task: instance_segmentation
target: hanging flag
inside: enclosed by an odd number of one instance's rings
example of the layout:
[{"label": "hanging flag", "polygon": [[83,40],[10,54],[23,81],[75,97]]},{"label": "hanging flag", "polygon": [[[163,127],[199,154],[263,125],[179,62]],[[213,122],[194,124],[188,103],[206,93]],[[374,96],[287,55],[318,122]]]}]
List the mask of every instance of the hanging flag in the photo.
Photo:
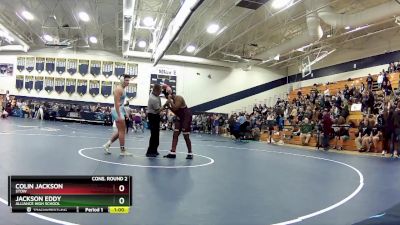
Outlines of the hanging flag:
[{"label": "hanging flag", "polygon": [[87,92],[88,85],[88,81],[83,79],[78,79],[77,82],[77,93],[82,96],[86,94]]},{"label": "hanging flag", "polygon": [[91,60],[90,63],[90,74],[94,75],[92,76],[96,76],[100,75],[101,65],[101,61],[95,60]]},{"label": "hanging flag", "polygon": [[112,87],[112,82],[110,81],[102,81],[101,86],[101,94],[105,97],[107,97],[111,95]]},{"label": "hanging flag", "polygon": [[58,58],[57,60],[56,58],[56,69],[57,73],[62,74],[66,71],[66,59],[62,58]]},{"label": "hanging flag", "polygon": [[66,81],[66,92],[71,95],[74,93],[75,93],[76,89],[76,79],[67,78]]},{"label": "hanging flag", "polygon": [[68,59],[67,62],[67,71],[70,75],[74,75],[77,71],[78,60],[76,59]]},{"label": "hanging flag", "polygon": [[88,74],[89,62],[89,60],[79,60],[79,72],[82,76],[86,76],[84,75]]},{"label": "hanging flag", "polygon": [[26,70],[30,73],[34,70],[35,64],[35,58],[33,57],[26,57],[25,64]]},{"label": "hanging flag", "polygon": [[89,83],[89,94],[93,96],[94,97],[98,95],[100,91],[100,82],[96,80],[90,80]]},{"label": "hanging flag", "polygon": [[35,90],[39,92],[43,90],[44,82],[44,77],[42,76],[36,76],[35,79]]},{"label": "hanging flag", "polygon": [[55,68],[55,58],[46,58],[46,71],[50,74],[54,72]]},{"label": "hanging flag", "polygon": [[44,70],[45,62],[45,58],[40,57],[36,57],[36,70],[40,73]]},{"label": "hanging flag", "polygon": [[33,88],[34,78],[33,76],[25,76],[25,89],[28,90],[29,93]]},{"label": "hanging flag", "polygon": [[126,63],[122,62],[115,62],[115,69],[114,74],[118,77],[119,77],[125,73]]},{"label": "hanging flag", "polygon": [[55,78],[55,83],[54,88],[57,93],[60,94],[63,92],[64,92],[65,88],[65,78]]},{"label": "hanging flag", "polygon": [[20,73],[21,72],[25,69],[25,62],[26,58],[24,57],[18,57],[17,60],[17,69]]},{"label": "hanging flag", "polygon": [[110,61],[103,61],[102,68],[102,74],[106,77],[107,77],[111,76],[113,72],[113,68],[114,62]]},{"label": "hanging flag", "polygon": [[126,96],[130,99],[132,99],[136,97],[137,93],[137,84],[135,83],[131,83],[125,88],[126,92]]},{"label": "hanging flag", "polygon": [[126,74],[130,76],[132,77],[130,78],[136,78],[138,75],[138,65],[134,63],[127,63],[126,70]]},{"label": "hanging flag", "polygon": [[54,89],[54,78],[52,77],[45,77],[45,88],[44,86],[45,91],[48,91],[46,92],[51,93]]},{"label": "hanging flag", "polygon": [[24,76],[22,75],[17,75],[16,78],[16,88],[19,92],[23,87],[24,83]]}]

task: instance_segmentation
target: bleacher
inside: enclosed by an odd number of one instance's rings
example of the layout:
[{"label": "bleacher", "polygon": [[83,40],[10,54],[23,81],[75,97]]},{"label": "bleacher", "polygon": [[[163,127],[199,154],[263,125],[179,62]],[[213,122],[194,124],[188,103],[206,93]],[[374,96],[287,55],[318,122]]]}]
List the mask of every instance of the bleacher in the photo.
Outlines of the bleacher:
[{"label": "bleacher", "polygon": [[[367,89],[367,81],[366,83],[367,76],[363,76],[365,77],[360,77],[349,80],[343,80],[328,84],[320,84],[315,87],[313,86],[303,87],[299,89],[294,90],[288,94],[288,100],[291,101],[297,97],[299,90],[302,95],[306,95],[310,93],[313,88],[317,88],[318,92],[323,92],[328,87],[331,95],[336,95],[339,90],[344,90],[346,84],[350,87],[353,85],[359,87],[363,81]],[[358,151],[355,143],[355,139],[358,132],[358,128],[349,128],[349,133],[350,137],[348,141],[339,140],[338,145],[343,147],[344,150],[353,151]],[[285,144],[301,145],[301,141],[300,136],[293,135],[293,131],[289,128],[290,129],[284,129],[284,140]],[[346,122],[352,124],[357,127],[362,120],[363,116],[362,112],[358,111],[350,111],[350,115],[348,117]],[[391,82],[393,90],[396,91],[399,86],[399,77],[400,73],[393,73],[388,76]],[[377,79],[378,75],[373,75],[373,83],[372,90],[379,94],[380,92],[378,89]],[[317,135],[313,134],[309,142],[308,146],[316,147],[318,142],[317,139]],[[269,141],[269,135],[267,130],[261,132],[260,141]],[[382,152],[382,141],[379,142],[376,148],[372,147],[371,150],[373,152]],[[278,133],[276,127],[272,138],[275,142],[279,141],[281,137]],[[337,140],[333,139],[329,141],[331,147],[335,146]]]}]

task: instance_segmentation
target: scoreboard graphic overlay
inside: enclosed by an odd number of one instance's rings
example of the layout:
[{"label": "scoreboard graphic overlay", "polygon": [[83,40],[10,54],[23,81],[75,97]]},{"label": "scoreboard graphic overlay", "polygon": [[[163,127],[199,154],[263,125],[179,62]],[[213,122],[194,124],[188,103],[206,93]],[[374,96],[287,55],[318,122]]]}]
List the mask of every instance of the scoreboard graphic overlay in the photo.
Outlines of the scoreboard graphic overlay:
[{"label": "scoreboard graphic overlay", "polygon": [[11,208],[12,212],[18,213],[22,212],[51,213],[59,212],[62,213],[129,213],[130,206],[132,206],[132,176],[115,176],[101,175],[99,176],[8,176],[8,203]]}]

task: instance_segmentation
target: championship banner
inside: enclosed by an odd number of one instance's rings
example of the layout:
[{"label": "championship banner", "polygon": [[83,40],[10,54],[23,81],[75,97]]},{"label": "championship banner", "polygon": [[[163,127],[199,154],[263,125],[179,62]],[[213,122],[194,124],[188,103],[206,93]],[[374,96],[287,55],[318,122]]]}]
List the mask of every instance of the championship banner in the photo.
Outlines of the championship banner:
[{"label": "championship banner", "polygon": [[108,78],[108,77],[112,75],[113,71],[113,67],[114,63],[111,61],[103,61],[102,68],[102,73],[104,76]]},{"label": "championship banner", "polygon": [[150,92],[152,91],[154,84],[159,84],[161,85],[166,84],[171,87],[172,90],[175,94],[176,92],[177,80],[176,74],[176,70],[175,69],[165,68],[155,68],[152,72],[151,76],[150,85]]},{"label": "championship banner", "polygon": [[45,91],[47,91],[49,93],[53,91],[54,89],[54,78],[52,77],[45,77],[45,89],[44,87]]},{"label": "championship banner", "polygon": [[35,79],[35,90],[39,92],[43,90],[44,82],[44,77],[42,76],[36,76]]},{"label": "championship banner", "polygon": [[74,93],[75,93],[76,89],[76,79],[67,78],[66,81],[66,92],[71,95]]},{"label": "championship banner", "polygon": [[20,73],[21,72],[25,69],[25,57],[18,57],[17,60],[17,69]]},{"label": "championship banner", "polygon": [[29,93],[33,88],[34,81],[34,77],[32,76],[25,76],[25,89],[28,90]]},{"label": "championship banner", "polygon": [[56,59],[56,69],[57,73],[62,74],[66,71],[66,59],[61,58],[57,58],[59,59]]},{"label": "championship banner", "polygon": [[92,76],[96,76],[100,75],[101,67],[101,61],[95,60],[91,60],[90,63],[90,74],[94,75]]},{"label": "championship banner", "polygon": [[78,64],[78,60],[76,59],[68,59],[67,62],[67,71],[70,75],[74,75],[77,71]]},{"label": "championship banner", "polygon": [[137,94],[137,83],[131,83],[125,88],[126,92],[126,96],[130,99],[135,98]]},{"label": "championship banner", "polygon": [[94,97],[98,95],[100,91],[100,81],[94,80],[90,80],[89,83],[89,94],[93,96]]},{"label": "championship banner", "polygon": [[35,58],[33,57],[26,57],[25,62],[25,66],[27,71],[30,73],[34,70],[35,64]]},{"label": "championship banner", "polygon": [[115,62],[115,68],[114,72],[115,70],[114,74],[118,77],[123,76],[121,75],[125,74],[126,63],[122,62]]},{"label": "championship banner", "polygon": [[16,78],[16,89],[20,91],[23,87],[24,83],[24,76],[22,75],[17,75]]},{"label": "championship banner", "polygon": [[40,73],[44,70],[45,64],[45,58],[40,57],[36,57],[36,70]]},{"label": "championship banner", "polygon": [[79,72],[82,76],[86,76],[84,75],[88,74],[89,62],[89,60],[79,60]]},{"label": "championship banner", "polygon": [[55,58],[46,58],[46,71],[50,74],[54,72],[55,70]]},{"label": "championship banner", "polygon": [[112,89],[112,82],[110,81],[102,81],[101,86],[101,94],[105,97],[107,97],[111,95]]},{"label": "championship banner", "polygon": [[60,94],[63,92],[64,92],[65,88],[65,78],[55,78],[55,85],[54,85],[55,87],[54,88],[57,93]]},{"label": "championship banner", "polygon": [[77,82],[77,93],[82,96],[83,94],[84,96],[87,92],[88,85],[88,81],[83,79],[78,79]]},{"label": "championship banner", "polygon": [[138,65],[134,63],[127,63],[126,71],[127,72],[125,73],[133,78],[137,77],[138,75]]}]

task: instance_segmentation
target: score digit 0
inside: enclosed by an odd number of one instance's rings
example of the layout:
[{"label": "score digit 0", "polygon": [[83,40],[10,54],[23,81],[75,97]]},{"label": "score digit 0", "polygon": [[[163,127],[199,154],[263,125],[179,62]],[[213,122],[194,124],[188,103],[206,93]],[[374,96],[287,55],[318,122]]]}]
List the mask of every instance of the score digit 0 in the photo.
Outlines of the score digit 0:
[{"label": "score digit 0", "polygon": [[124,192],[125,188],[124,185],[120,185],[119,187],[119,191],[122,192]]},{"label": "score digit 0", "polygon": [[119,199],[119,204],[122,205],[125,203],[125,198],[121,197]]}]

